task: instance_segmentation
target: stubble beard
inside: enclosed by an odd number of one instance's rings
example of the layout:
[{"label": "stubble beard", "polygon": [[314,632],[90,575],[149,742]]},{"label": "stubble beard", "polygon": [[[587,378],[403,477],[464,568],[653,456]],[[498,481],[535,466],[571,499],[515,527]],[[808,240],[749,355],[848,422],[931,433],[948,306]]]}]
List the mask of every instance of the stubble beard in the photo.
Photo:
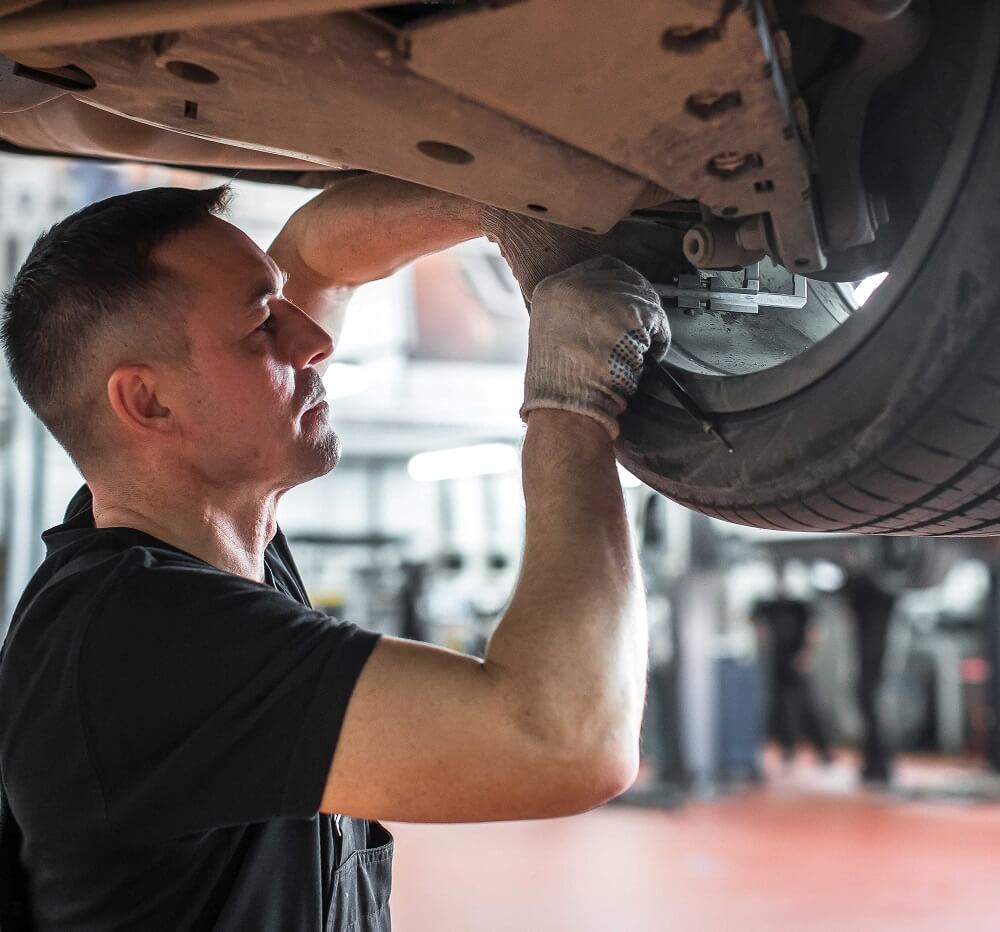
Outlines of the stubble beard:
[{"label": "stubble beard", "polygon": [[333,470],[340,460],[341,452],[341,441],[339,436],[331,425],[326,424],[314,433],[301,434],[293,440],[282,458],[284,461],[279,471],[281,484],[286,491],[327,474]]},{"label": "stubble beard", "polygon": [[308,447],[303,456],[304,473],[306,473],[300,481],[304,482],[327,474],[333,470],[339,462],[341,454],[341,441],[339,436],[332,427],[327,427]]}]

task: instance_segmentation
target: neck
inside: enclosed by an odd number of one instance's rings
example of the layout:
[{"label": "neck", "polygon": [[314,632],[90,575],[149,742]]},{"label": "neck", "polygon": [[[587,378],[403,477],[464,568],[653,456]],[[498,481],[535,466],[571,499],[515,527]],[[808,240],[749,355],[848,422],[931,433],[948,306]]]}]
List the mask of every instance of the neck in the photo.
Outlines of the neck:
[{"label": "neck", "polygon": [[95,526],[100,527],[127,527],[145,532],[222,570],[256,581],[264,580],[264,551],[276,531],[275,509],[281,493],[272,491],[207,488],[198,488],[187,482],[182,490],[143,484],[141,488],[134,485],[124,488],[91,481]]}]

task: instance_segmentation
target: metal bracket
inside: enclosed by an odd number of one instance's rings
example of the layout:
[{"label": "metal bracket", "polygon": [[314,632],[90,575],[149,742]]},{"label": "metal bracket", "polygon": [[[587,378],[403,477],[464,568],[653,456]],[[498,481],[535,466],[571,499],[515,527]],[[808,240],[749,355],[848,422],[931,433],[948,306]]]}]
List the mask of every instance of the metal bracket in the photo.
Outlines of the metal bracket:
[{"label": "metal bracket", "polygon": [[765,292],[760,291],[759,262],[747,268],[744,272],[743,287],[736,287],[725,283],[718,277],[699,272],[678,276],[674,285],[653,285],[661,297],[671,299],[677,308],[687,311],[758,313],[760,307],[775,307],[799,309],[806,304],[808,297],[808,282],[803,276],[792,275],[793,294]]}]

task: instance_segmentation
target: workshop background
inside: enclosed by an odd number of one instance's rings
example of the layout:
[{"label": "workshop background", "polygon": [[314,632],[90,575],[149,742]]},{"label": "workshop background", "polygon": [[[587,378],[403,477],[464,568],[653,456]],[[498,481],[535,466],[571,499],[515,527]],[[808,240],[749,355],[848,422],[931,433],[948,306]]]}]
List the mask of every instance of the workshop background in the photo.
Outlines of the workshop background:
[{"label": "workshop background", "polygon": [[[621,472],[649,593],[651,668],[640,778],[623,798],[584,815],[545,822],[456,826],[390,825],[397,839],[393,907],[396,926],[405,932],[538,930],[545,932],[688,930],[979,930],[997,921],[1000,860],[1000,549],[991,540],[937,541],[771,533],[729,526],[681,509]],[[528,322],[518,290],[496,249],[481,239],[418,262],[387,280],[360,289],[326,381],[334,423],[343,440],[343,460],[333,473],[286,495],[279,514],[315,606],[369,628],[481,654],[512,590],[522,549],[523,516],[517,457],[523,429],[518,417]],[[40,532],[58,522],[81,477],[25,406],[4,371],[0,388],[0,558],[5,630],[15,602],[43,554]],[[220,179],[160,168],[0,156],[0,285],[6,286],[40,231],[84,204],[128,189],[167,184],[206,186]],[[238,182],[231,218],[265,249],[286,218],[314,192]],[[788,664],[788,617],[800,638],[794,668]],[[879,747],[871,748],[873,722],[880,730]]]}]

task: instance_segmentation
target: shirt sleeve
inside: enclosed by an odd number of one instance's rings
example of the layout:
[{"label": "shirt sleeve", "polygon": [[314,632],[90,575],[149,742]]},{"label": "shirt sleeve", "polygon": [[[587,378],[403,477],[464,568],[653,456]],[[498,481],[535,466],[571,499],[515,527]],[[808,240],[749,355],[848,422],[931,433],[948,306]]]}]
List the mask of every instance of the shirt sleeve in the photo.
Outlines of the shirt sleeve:
[{"label": "shirt sleeve", "polygon": [[118,830],[145,838],[168,838],[223,826],[283,818],[312,818],[318,809],[351,692],[379,636],[303,606],[278,591],[205,566],[153,564],[133,568],[92,613],[81,645],[77,673],[81,721],[105,804],[106,817]]}]

